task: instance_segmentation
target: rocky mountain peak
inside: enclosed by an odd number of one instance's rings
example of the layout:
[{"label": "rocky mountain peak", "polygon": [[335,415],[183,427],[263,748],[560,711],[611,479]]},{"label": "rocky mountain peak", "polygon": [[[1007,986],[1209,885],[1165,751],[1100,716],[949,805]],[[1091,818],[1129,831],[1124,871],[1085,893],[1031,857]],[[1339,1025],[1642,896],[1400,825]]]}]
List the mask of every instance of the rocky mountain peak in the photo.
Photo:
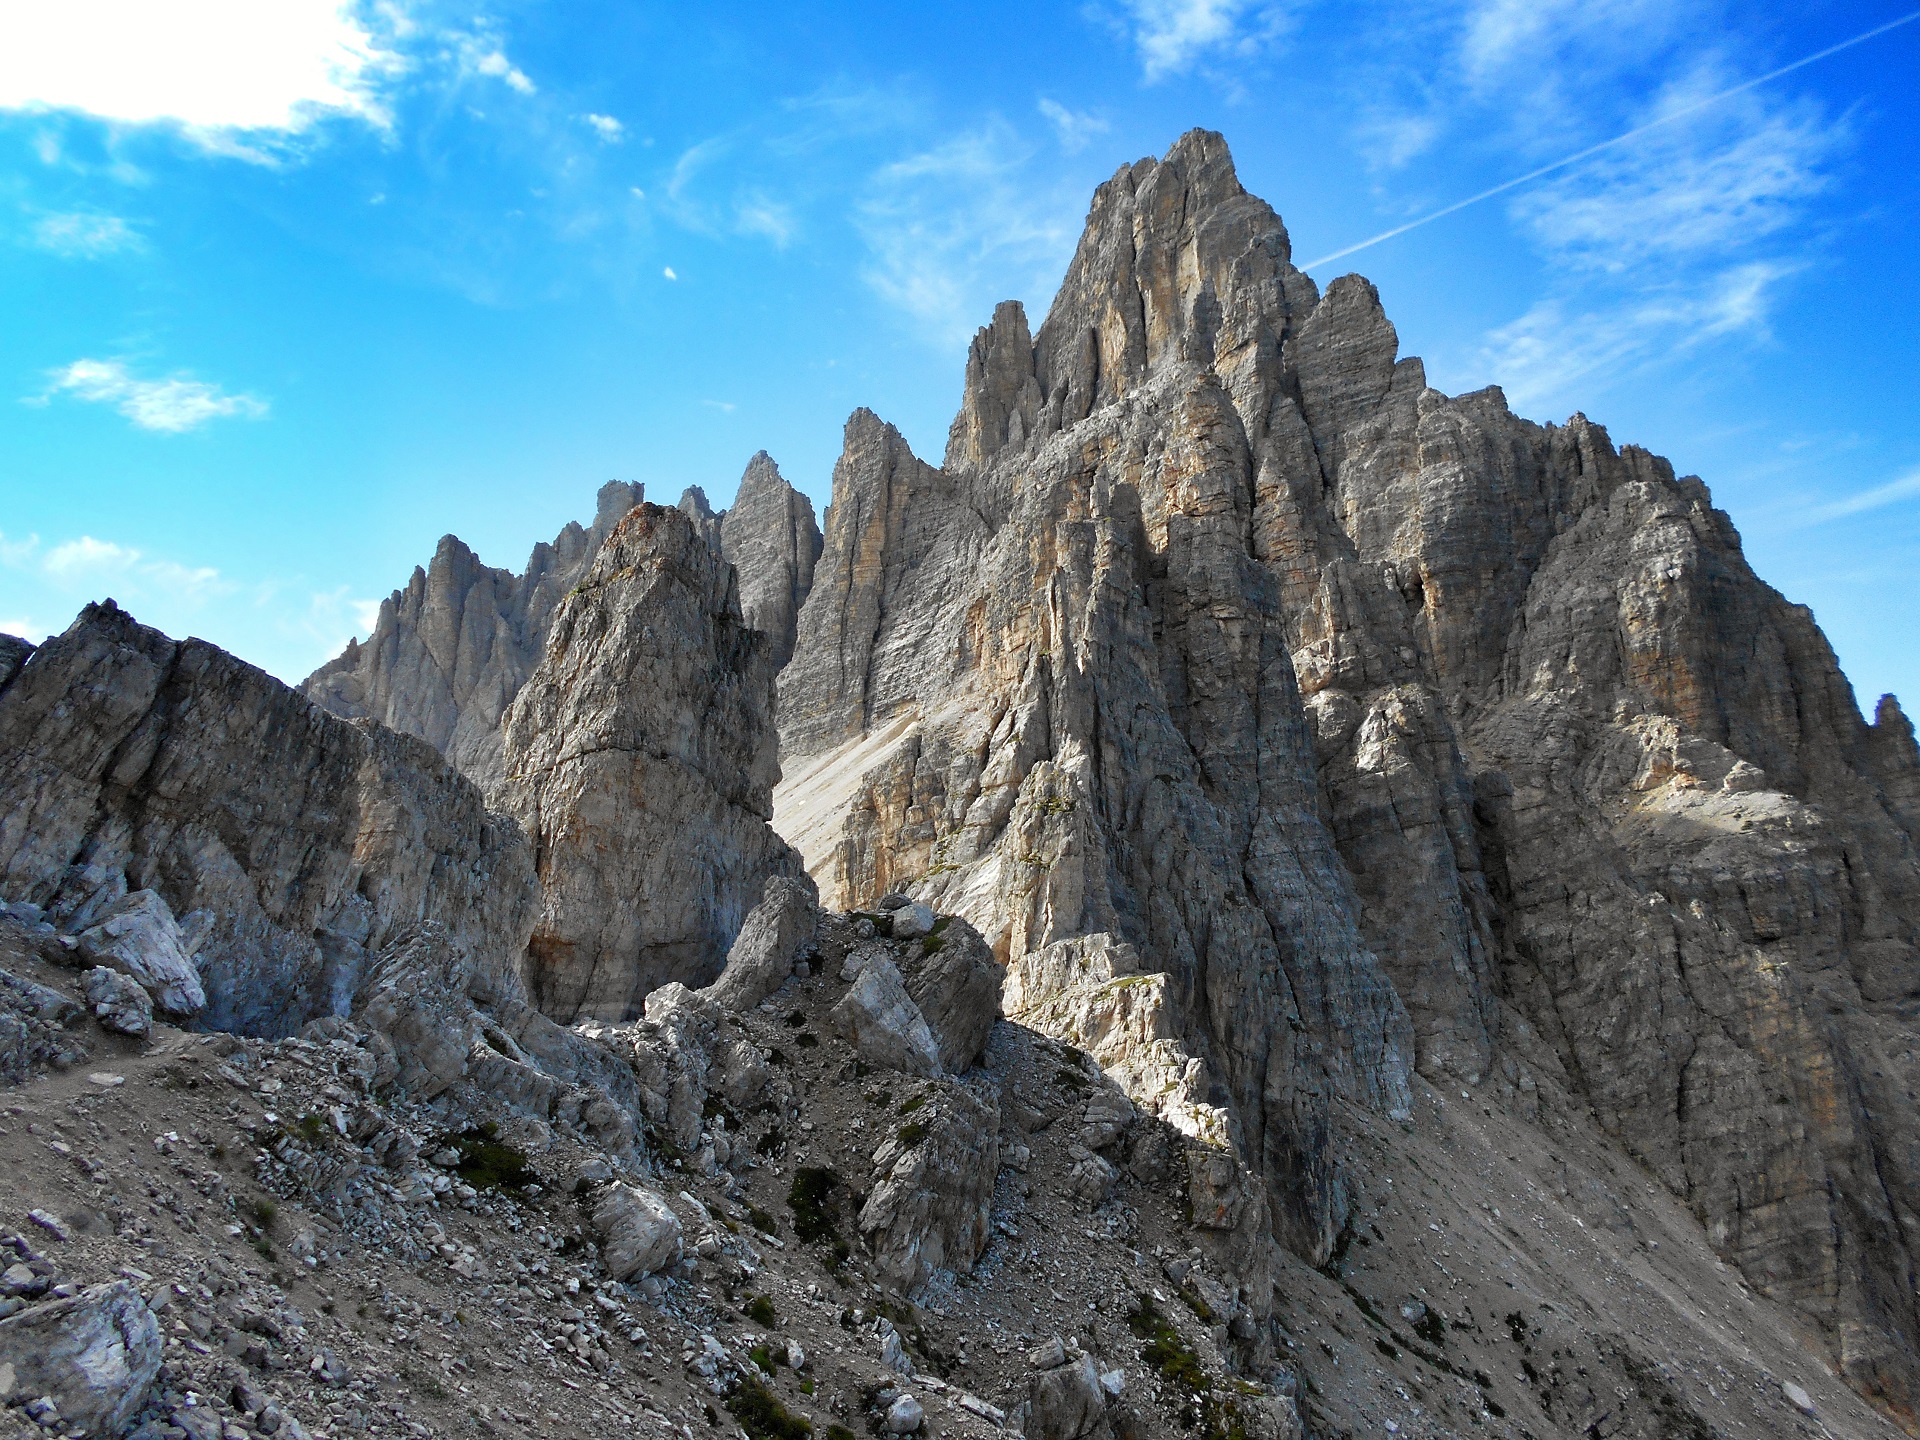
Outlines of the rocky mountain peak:
[{"label": "rocky mountain peak", "polygon": [[761,450],[748,462],[734,504],[723,516],[718,527],[720,548],[738,574],[742,612],[747,624],[769,635],[775,668],[783,668],[793,651],[799,612],[812,586],[823,541],[810,501],[787,482],[771,457]]},{"label": "rocky mountain peak", "polygon": [[[849,418],[820,563],[780,691],[784,774],[775,813],[833,907],[895,891],[966,916],[1017,974],[1060,945],[1128,946],[1142,977],[1164,977],[1155,1032],[1196,1065],[1240,1156],[1275,1199],[1274,1232],[1318,1264],[1350,1214],[1337,1097],[1390,1114],[1404,1108],[1412,1069],[1440,1086],[1563,1084],[1698,1217],[1732,1266],[1824,1328],[1851,1383],[1907,1416],[1920,1381],[1912,1294],[1868,1277],[1910,1273],[1914,1243],[1892,1222],[1914,1188],[1903,1087],[1874,1036],[1920,989],[1920,892],[1913,741],[1896,705],[1867,725],[1812,618],[1760,581],[1703,483],[1578,414],[1559,427],[1516,418],[1497,388],[1451,397],[1432,388],[1362,276],[1319,287],[1294,267],[1280,217],[1241,187],[1220,137],[1199,130],[1101,185],[1064,281],[1036,335],[1019,305],[1002,304],[968,350],[964,396],[938,469],[865,410]],[[1845,1216],[1812,1199],[1837,1177],[1881,1176]],[[1119,1070],[1164,1075],[1164,1062],[1111,1052]],[[1089,1002],[1036,1002],[1032,1014],[1088,1016]]]}]

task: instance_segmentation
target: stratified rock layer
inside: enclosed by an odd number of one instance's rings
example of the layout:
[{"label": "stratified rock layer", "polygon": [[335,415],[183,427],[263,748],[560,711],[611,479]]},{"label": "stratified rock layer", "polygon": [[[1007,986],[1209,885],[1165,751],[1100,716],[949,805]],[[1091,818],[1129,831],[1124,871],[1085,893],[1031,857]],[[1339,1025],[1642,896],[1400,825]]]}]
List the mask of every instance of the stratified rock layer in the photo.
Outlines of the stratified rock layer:
[{"label": "stratified rock layer", "polygon": [[697,986],[713,980],[770,875],[801,873],[798,858],[767,824],[777,770],[771,659],[767,639],[742,622],[732,571],[681,511],[642,504],[612,531],[585,577],[561,602],[541,663],[510,709],[504,722],[506,775],[497,794],[533,841],[542,891],[530,947],[528,979],[544,1012],[564,1022],[583,1017],[623,1020],[638,1014],[646,993],[673,979]]},{"label": "stratified rock layer", "polygon": [[1204,1066],[1240,1151],[1268,1182],[1284,1238],[1315,1259],[1330,1246],[1346,1205],[1332,1137],[1337,1095],[1393,1112],[1406,1104],[1408,1071],[1529,1091],[1538,1073],[1586,1098],[1608,1131],[1691,1206],[1727,1259],[1821,1327],[1851,1382],[1901,1416],[1914,1407],[1920,1060],[1909,1012],[1920,991],[1920,756],[1897,704],[1865,724],[1812,618],[1757,580],[1703,485],[1577,415],[1564,427],[1519,420],[1496,389],[1453,398],[1431,389],[1359,276],[1320,289],[1294,266],[1279,217],[1240,187],[1220,137],[1199,131],[1103,184],[1060,292],[1036,336],[1011,303],[975,339],[943,469],[919,461],[894,429],[862,410],[849,421],[821,558],[781,689],[781,825],[838,908],[899,888],[971,919],[1008,963],[1073,936],[1109,935],[1167,981],[1148,1032]]},{"label": "stratified rock layer", "polygon": [[344,652],[308,677],[302,688],[311,699],[343,718],[371,718],[396,731],[423,738],[486,791],[499,782],[501,771],[501,716],[538,663],[556,608],[594,559],[611,528],[642,498],[642,486],[612,481],[600,489],[595,521],[590,529],[570,522],[550,544],[536,545],[522,574],[486,566],[457,536],[443,537],[428,568],[416,569],[407,586],[383,600],[372,635],[364,645],[352,640]]}]

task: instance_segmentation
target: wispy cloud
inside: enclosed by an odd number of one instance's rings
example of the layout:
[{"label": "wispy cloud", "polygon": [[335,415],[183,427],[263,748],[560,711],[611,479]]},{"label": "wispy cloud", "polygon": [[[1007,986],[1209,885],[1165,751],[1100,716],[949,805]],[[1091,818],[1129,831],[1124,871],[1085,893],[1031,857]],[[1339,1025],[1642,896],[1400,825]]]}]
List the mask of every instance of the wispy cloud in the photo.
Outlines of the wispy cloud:
[{"label": "wispy cloud", "polygon": [[[1729,101],[1692,123],[1653,129],[1629,146],[1608,152],[1514,201],[1513,212],[1552,252],[1578,265],[1619,272],[1641,264],[1730,254],[1794,226],[1832,182],[1827,167],[1850,141],[1846,121],[1830,119],[1814,103],[1748,94]],[[1646,119],[1686,108],[1727,87],[1727,77],[1715,66],[1702,66],[1666,87]]]},{"label": "wispy cloud", "polygon": [[525,73],[510,61],[497,39],[489,34],[467,34],[457,37],[457,48],[466,71],[474,76],[501,80],[511,89],[523,96],[534,96],[539,88]]},{"label": "wispy cloud", "polygon": [[1248,0],[1120,0],[1124,24],[1140,54],[1145,78],[1150,82],[1189,72],[1206,62],[1248,57],[1260,50],[1286,29],[1288,17],[1285,7]]},{"label": "wispy cloud", "polygon": [[32,224],[29,242],[36,248],[68,259],[100,259],[111,255],[145,249],[145,241],[127,221],[117,216],[97,213],[61,213],[41,216]]},{"label": "wispy cloud", "polygon": [[1920,500],[1920,466],[1916,466],[1897,478],[1879,486],[1813,508],[1807,516],[1814,522],[1828,521],[1868,513],[1914,500]]},{"label": "wispy cloud", "polygon": [[964,343],[996,300],[1011,294],[1050,293],[1067,260],[1082,217],[1085,198],[1039,178],[1030,165],[1034,150],[1003,121],[997,120],[879,169],[855,213],[869,256],[864,275],[882,296],[921,322],[940,343]]},{"label": "wispy cloud", "polygon": [[1076,112],[1050,99],[1042,97],[1038,102],[1038,110],[1054,129],[1062,149],[1069,154],[1075,154],[1084,149],[1095,138],[1108,132],[1111,127],[1106,119],[1090,113]]},{"label": "wispy cloud", "polygon": [[[1541,261],[1540,286],[1520,316],[1490,332],[1470,365],[1470,383],[1497,380],[1519,404],[1569,405],[1571,381],[1602,387],[1712,343],[1749,344],[1768,337],[1770,316],[1785,285],[1815,262],[1820,237],[1809,221],[1854,141],[1850,124],[1784,80],[1831,49],[1772,66],[1723,25],[1713,0],[1471,0],[1461,7],[1428,9],[1406,34],[1380,37],[1385,58],[1358,83],[1356,140],[1387,188],[1427,189],[1441,156],[1474,153],[1505,163],[1501,182],[1436,207],[1429,188],[1408,219],[1316,263],[1329,264],[1377,243],[1418,244],[1406,235],[1469,206],[1498,199]],[[1839,49],[1862,42],[1869,33],[1839,40]]]},{"label": "wispy cloud", "polygon": [[625,138],[625,128],[622,122],[613,116],[596,113],[588,113],[582,117],[585,122],[604,143],[618,143]]},{"label": "wispy cloud", "polygon": [[140,428],[165,433],[182,433],[219,418],[234,417],[260,418],[268,412],[268,403],[250,394],[227,394],[218,385],[181,375],[158,379],[144,379],[133,375],[121,360],[79,359],[51,374],[47,392],[28,398],[29,403],[44,403],[52,395],[67,394],[80,400],[111,405]]},{"label": "wispy cloud", "polygon": [[186,564],[146,552],[141,548],[85,534],[44,548],[37,534],[17,542],[0,535],[0,567],[37,574],[63,593],[99,597],[115,586],[119,599],[161,595],[193,607],[237,590],[215,567]]},{"label": "wispy cloud", "polygon": [[1775,262],[1757,261],[1723,270],[1701,285],[1678,284],[1623,297],[1597,296],[1580,292],[1550,294],[1514,321],[1491,332],[1484,345],[1481,369],[1500,383],[1517,410],[1570,409],[1580,385],[1656,362],[1681,358],[1707,342],[1734,334],[1765,334],[1778,287],[1793,272]]}]

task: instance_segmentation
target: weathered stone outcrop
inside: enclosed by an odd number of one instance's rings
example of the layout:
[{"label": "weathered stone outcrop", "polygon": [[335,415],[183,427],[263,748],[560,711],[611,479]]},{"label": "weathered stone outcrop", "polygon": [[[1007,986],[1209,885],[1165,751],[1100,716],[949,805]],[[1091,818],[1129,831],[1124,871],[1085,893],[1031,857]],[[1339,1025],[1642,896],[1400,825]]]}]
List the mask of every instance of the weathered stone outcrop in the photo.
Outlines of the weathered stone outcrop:
[{"label": "weathered stone outcrop", "polygon": [[485,791],[501,779],[501,716],[539,662],[556,608],[588,568],[615,524],[643,498],[640,485],[611,481],[601,488],[593,526],[567,525],[550,544],[537,544],[521,574],[486,566],[454,535],[443,537],[429,565],[382,602],[373,633],[364,644],[351,640],[344,652],[309,676],[302,688],[311,699],[342,718],[372,718],[391,729],[426,740]]},{"label": "weathered stone outcrop", "polygon": [[[63,635],[46,642],[0,696],[0,892],[45,908],[70,932],[91,931],[87,949],[187,1009],[196,977],[206,996],[196,1024],[269,1036],[289,1035],[316,1016],[346,1013],[381,947],[425,918],[443,923],[449,943],[500,988],[513,987],[535,907],[531,857],[519,830],[489,813],[476,790],[425,744],[374,725],[341,721],[278,682],[202,641],[171,641],[108,603],[89,606]],[[121,952],[135,940],[154,942],[131,957]],[[145,973],[155,955],[171,970]],[[175,973],[183,949],[192,971]]]},{"label": "weathered stone outcrop", "polygon": [[528,979],[542,1011],[566,1023],[583,1016],[618,1021],[637,1015],[648,992],[673,979],[700,985],[718,976],[730,945],[772,875],[800,875],[798,858],[767,824],[777,769],[770,646],[741,618],[733,573],[680,511],[642,504],[614,528],[586,575],[560,604],[541,663],[504,720],[506,775],[497,793],[532,841],[540,885],[539,909],[529,948]]},{"label": "weathered stone outcrop", "polygon": [[[973,921],[1026,988],[1021,1012],[1114,1049],[1200,1064],[1238,1152],[1268,1185],[1278,1232],[1307,1257],[1324,1257],[1347,1204],[1332,1149],[1337,1096],[1391,1113],[1406,1107],[1410,1067],[1438,1079],[1524,1088],[1545,1075],[1592,1103],[1604,1127],[1690,1204],[1728,1260],[1825,1330],[1843,1372],[1896,1414],[1911,1416],[1920,1370],[1912,1273],[1920,1239],[1911,1001],[1920,990],[1920,752],[1891,700],[1866,724],[1811,617],[1757,580],[1703,485],[1577,415],[1562,427],[1518,419],[1495,388],[1453,398],[1429,388],[1361,277],[1319,286],[1293,266],[1280,218],[1240,186],[1220,137],[1197,131],[1102,185],[1062,287],[1037,334],[1010,304],[976,337],[943,468],[918,460],[895,430],[863,410],[849,420],[821,557],[781,688],[781,821],[833,906],[896,888]],[[1126,944],[1158,989],[1136,1006],[1122,970],[1049,962],[1075,988],[1048,997],[1027,957],[1093,934]]]},{"label": "weathered stone outcrop", "polygon": [[753,457],[745,470],[734,504],[725,513],[719,525],[723,555],[737,570],[742,612],[748,624],[770,636],[775,670],[785,667],[793,652],[800,610],[811,588],[823,541],[811,503],[783,478],[773,460],[762,450]]}]

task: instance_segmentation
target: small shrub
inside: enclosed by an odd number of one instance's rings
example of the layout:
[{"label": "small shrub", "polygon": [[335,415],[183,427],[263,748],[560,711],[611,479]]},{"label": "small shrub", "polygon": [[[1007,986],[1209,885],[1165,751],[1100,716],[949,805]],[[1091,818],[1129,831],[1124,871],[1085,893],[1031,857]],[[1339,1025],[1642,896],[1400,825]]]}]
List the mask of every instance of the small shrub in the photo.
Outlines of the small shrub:
[{"label": "small shrub", "polygon": [[924,1094],[912,1097],[900,1105],[898,1112],[901,1116],[908,1115],[925,1104],[928,1097]]},{"label": "small shrub", "polygon": [[796,1044],[803,1049],[817,1048],[820,1043],[819,1037],[811,1032],[802,1032],[796,1038]]},{"label": "small shrub", "polygon": [[797,1237],[806,1244],[838,1239],[837,1232],[829,1208],[834,1192],[841,1187],[841,1180],[832,1170],[822,1167],[800,1167],[796,1171],[787,1202],[794,1215],[794,1230]]},{"label": "small shrub", "polygon": [[541,1181],[539,1175],[529,1167],[525,1153],[499,1139],[499,1127],[490,1122],[442,1140],[460,1155],[454,1172],[475,1189],[517,1191]]},{"label": "small shrub", "polygon": [[813,1434],[810,1422],[789,1410],[761,1380],[746,1377],[723,1403],[750,1440],[805,1440]]},{"label": "small shrub", "polygon": [[779,1232],[777,1222],[772,1215],[757,1206],[748,1205],[747,1216],[749,1223],[764,1234],[777,1236]]},{"label": "small shrub", "polygon": [[745,1308],[745,1314],[764,1328],[771,1329],[777,1324],[777,1313],[770,1297],[763,1295],[752,1298]]}]

